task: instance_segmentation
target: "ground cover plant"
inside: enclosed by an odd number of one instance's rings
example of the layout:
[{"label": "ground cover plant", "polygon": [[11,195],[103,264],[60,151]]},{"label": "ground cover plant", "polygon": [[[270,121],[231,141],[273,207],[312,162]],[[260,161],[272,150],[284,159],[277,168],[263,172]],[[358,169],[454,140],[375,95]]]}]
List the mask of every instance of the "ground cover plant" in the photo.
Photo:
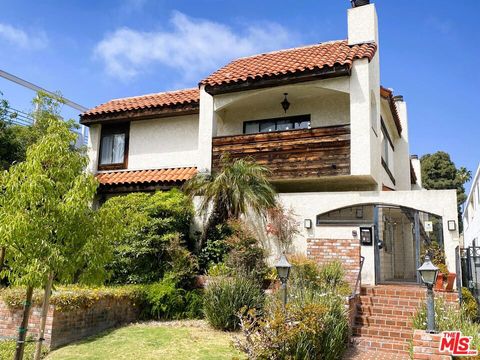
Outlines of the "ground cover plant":
[{"label": "ground cover plant", "polygon": [[170,323],[147,323],[133,325],[105,332],[99,335],[54,351],[46,358],[50,360],[129,360],[133,359],[150,360],[165,359],[188,360],[194,359],[201,360],[219,360],[244,359],[243,355],[231,345],[232,341],[232,335],[224,332],[213,330],[201,322],[182,321]]}]

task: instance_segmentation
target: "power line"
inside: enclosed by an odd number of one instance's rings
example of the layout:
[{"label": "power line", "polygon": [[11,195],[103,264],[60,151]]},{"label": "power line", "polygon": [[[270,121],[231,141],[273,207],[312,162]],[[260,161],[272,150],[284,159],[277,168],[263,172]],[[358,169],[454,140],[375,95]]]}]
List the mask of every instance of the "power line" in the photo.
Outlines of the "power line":
[{"label": "power line", "polygon": [[20,78],[14,75],[0,69],[0,76],[6,79],[28,88],[37,92],[42,92],[48,95],[53,98],[59,98],[64,104],[82,112],[84,112],[89,109],[72,101],[47,90],[30,82]]}]

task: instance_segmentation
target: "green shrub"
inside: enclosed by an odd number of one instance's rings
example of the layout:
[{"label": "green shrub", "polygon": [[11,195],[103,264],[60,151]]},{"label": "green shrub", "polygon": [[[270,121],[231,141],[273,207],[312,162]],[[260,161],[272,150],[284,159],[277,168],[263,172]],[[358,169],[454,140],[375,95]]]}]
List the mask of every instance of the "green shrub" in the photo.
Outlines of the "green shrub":
[{"label": "green shrub", "polygon": [[[0,359],[13,359],[14,357],[16,346],[16,340],[0,340]],[[25,346],[24,355],[24,360],[32,360],[34,357],[36,342],[27,342]],[[48,349],[46,347],[42,347],[41,359],[44,359],[48,353]]]},{"label": "green shrub", "polygon": [[340,261],[334,261],[321,266],[320,266],[313,260],[303,255],[294,255],[289,257],[289,260],[292,264],[290,285],[300,290],[305,289],[309,289],[316,290],[322,293],[331,293],[348,296],[351,291],[349,284],[345,281],[345,272]]},{"label": "green shrub", "polygon": [[204,312],[207,320],[212,327],[223,330],[236,330],[239,325],[239,319],[238,314],[242,308],[261,310],[264,302],[264,295],[259,285],[250,279],[238,277],[232,277],[228,278],[218,278],[214,279],[209,283],[204,295]]},{"label": "green shrub", "polygon": [[178,287],[176,282],[173,277],[168,275],[160,282],[144,286],[145,296],[145,305],[143,315],[148,318],[153,318],[159,320],[175,320],[189,318],[199,318],[202,314],[202,298],[199,291],[188,291]]},{"label": "green shrub", "polygon": [[478,317],[478,305],[476,300],[472,294],[467,288],[463,287],[462,290],[462,308],[465,314],[470,320],[475,321]]},{"label": "green shrub", "polygon": [[232,269],[233,273],[238,276],[245,276],[261,283],[268,271],[268,268],[265,261],[265,251],[250,229],[242,222],[233,220],[228,223],[230,228],[232,229],[232,234],[225,240],[230,250],[226,256],[225,263],[228,268]]},{"label": "green shrub", "polygon": [[[64,312],[79,309],[85,309],[90,307],[98,301],[102,299],[128,299],[134,304],[141,304],[144,300],[144,296],[143,287],[138,285],[113,286],[91,287],[72,286],[63,286],[59,287],[54,290],[50,299],[50,304],[55,306],[58,311]],[[21,309],[25,300],[25,289],[20,287],[9,287],[0,289],[0,296],[5,303],[12,309]],[[43,291],[39,289],[35,289],[32,301],[32,306],[41,306],[43,299]]]},{"label": "green shrub", "polygon": [[210,267],[215,264],[223,262],[227,253],[228,253],[229,249],[226,239],[228,237],[232,234],[232,231],[228,224],[220,224],[215,227],[208,232],[208,237],[199,255],[199,261],[200,269],[205,271]]},{"label": "green shrub", "polygon": [[[467,315],[466,311],[463,309],[459,309],[457,305],[453,304],[448,304],[441,298],[437,298],[435,301],[435,323],[437,332],[450,331],[461,331],[463,336],[472,336],[472,349],[476,349],[480,351],[480,324],[472,321]],[[418,310],[413,319],[413,328],[416,329],[425,330],[427,325],[427,315],[426,306],[424,303]]]},{"label": "green shrub", "polygon": [[116,240],[114,258],[108,269],[111,274],[110,283],[116,284],[139,283],[150,283],[160,280],[166,272],[171,270],[172,255],[169,251],[172,240],[180,239],[180,243],[186,242],[186,250],[189,246],[189,229],[193,213],[193,205],[189,198],[176,188],[166,192],[160,191],[152,195],[141,193],[135,193],[125,196],[113,197],[102,206],[114,209],[125,215],[119,221],[119,226],[126,227],[125,236]]},{"label": "green shrub", "polygon": [[320,285],[320,269],[317,263],[313,260],[304,255],[293,255],[289,257],[289,261],[292,265],[290,277],[289,282],[293,287],[318,289]]},{"label": "green shrub", "polygon": [[207,275],[211,277],[215,277],[228,276],[232,275],[232,271],[229,267],[224,264],[226,263],[220,263],[216,264],[213,264],[208,268]]},{"label": "green shrub", "polygon": [[268,303],[262,316],[252,310],[241,317],[242,338],[237,338],[235,342],[238,348],[247,354],[249,359],[323,359],[332,360],[342,358],[348,336],[348,318],[342,297],[338,296],[321,296],[317,293],[312,292],[304,298],[291,300],[284,311],[279,301],[273,301]]}]

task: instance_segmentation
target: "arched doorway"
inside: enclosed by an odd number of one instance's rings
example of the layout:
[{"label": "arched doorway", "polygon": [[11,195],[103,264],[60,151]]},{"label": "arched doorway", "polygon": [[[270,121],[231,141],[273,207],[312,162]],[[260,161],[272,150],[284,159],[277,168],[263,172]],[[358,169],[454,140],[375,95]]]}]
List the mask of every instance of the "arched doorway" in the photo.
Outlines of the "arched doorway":
[{"label": "arched doorway", "polygon": [[360,204],[334,210],[317,216],[317,225],[325,228],[343,226],[357,228],[353,232],[358,234],[358,239],[361,244],[361,252],[365,259],[366,267],[370,266],[374,269],[365,269],[366,272],[374,271],[375,284],[396,282],[409,283],[419,283],[419,277],[416,269],[419,267],[427,248],[434,242],[438,243],[440,249],[443,249],[443,239],[442,218],[437,215],[406,207],[389,204]]}]

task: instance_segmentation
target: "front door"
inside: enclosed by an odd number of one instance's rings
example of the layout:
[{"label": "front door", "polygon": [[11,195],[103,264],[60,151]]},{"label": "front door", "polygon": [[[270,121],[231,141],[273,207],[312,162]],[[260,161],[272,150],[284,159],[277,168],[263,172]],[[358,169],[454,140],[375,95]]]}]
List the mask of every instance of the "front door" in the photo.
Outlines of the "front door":
[{"label": "front door", "polygon": [[399,207],[377,205],[375,211],[375,261],[376,283],[389,283],[393,282],[412,283],[418,282],[417,270],[419,262],[419,252],[420,244],[418,211]]}]

